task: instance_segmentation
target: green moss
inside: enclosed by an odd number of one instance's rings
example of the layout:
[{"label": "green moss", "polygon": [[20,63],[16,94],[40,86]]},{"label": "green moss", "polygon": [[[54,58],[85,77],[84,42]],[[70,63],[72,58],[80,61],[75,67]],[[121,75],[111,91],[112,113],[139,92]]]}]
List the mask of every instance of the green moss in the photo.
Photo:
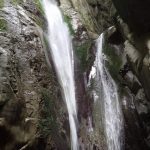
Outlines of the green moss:
[{"label": "green moss", "polygon": [[0,31],[6,31],[7,29],[7,24],[6,20],[2,19],[0,19]]},{"label": "green moss", "polygon": [[11,1],[13,2],[13,4],[17,5],[15,4],[20,4],[24,1],[20,0],[15,0]]},{"label": "green moss", "polygon": [[35,3],[37,8],[40,12],[43,16],[44,14],[44,12],[41,0],[34,0]]},{"label": "green moss", "polygon": [[44,14],[45,16],[44,11],[41,0],[34,0],[34,5],[35,3],[36,8],[38,11],[39,15],[33,15],[33,17],[35,21],[37,24],[38,25],[39,25],[42,29],[45,24],[43,18]]},{"label": "green moss", "polygon": [[104,47],[104,52],[108,58],[108,62],[107,60],[106,65],[111,74],[113,78],[117,78],[119,71],[121,67],[122,63],[121,57],[118,56],[115,52],[115,50],[108,45],[106,44]]},{"label": "green moss", "polygon": [[46,49],[50,49],[50,47],[49,43],[48,38],[47,36],[43,35],[43,39],[44,45]]},{"label": "green moss", "polygon": [[39,128],[41,132],[42,136],[46,137],[50,135],[54,135],[57,131],[58,126],[57,125],[55,110],[55,106],[53,97],[49,91],[45,89],[43,89],[41,94],[42,94],[43,105],[42,118],[40,120],[39,124]]},{"label": "green moss", "polygon": [[37,16],[34,16],[34,20],[38,26],[40,26],[42,29],[44,24],[42,19]]},{"label": "green moss", "polygon": [[71,35],[74,35],[75,33],[71,23],[71,18],[66,15],[64,15],[64,20],[67,24]]},{"label": "green moss", "polygon": [[88,64],[87,59],[88,51],[91,45],[91,43],[92,42],[88,41],[82,44],[82,45],[75,48],[75,50],[76,54],[80,61],[81,65],[81,68],[83,72],[86,68]]},{"label": "green moss", "polygon": [[4,0],[0,0],[0,8],[3,8],[4,6]]}]

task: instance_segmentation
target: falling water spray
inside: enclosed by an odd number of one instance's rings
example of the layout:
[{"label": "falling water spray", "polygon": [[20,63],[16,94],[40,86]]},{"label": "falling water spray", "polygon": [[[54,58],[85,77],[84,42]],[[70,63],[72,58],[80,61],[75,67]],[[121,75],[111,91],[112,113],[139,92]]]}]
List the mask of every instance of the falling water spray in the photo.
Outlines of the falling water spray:
[{"label": "falling water spray", "polygon": [[51,49],[51,53],[54,64],[59,82],[61,86],[62,90],[62,94],[66,103],[68,111],[69,117],[71,140],[72,150],[78,150],[79,148],[78,144],[77,131],[76,123],[77,117],[77,109],[75,95],[74,71],[74,62],[73,55],[72,42],[67,25],[66,24],[63,20],[63,17],[55,1],[53,0],[43,0],[43,5],[48,24],[48,41]]}]

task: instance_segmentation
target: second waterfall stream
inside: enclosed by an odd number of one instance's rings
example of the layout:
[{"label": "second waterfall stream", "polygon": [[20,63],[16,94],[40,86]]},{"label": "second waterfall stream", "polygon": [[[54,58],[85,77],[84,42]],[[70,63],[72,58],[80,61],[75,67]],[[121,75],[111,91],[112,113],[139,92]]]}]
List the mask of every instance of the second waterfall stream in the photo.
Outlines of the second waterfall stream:
[{"label": "second waterfall stream", "polygon": [[72,150],[78,150],[79,148],[78,144],[77,131],[76,123],[77,119],[77,109],[75,95],[74,73],[74,63],[73,54],[72,43],[68,28],[66,24],[63,20],[63,17],[60,10],[59,9],[56,2],[53,0],[43,0],[43,5],[48,24],[48,41],[50,45],[51,51],[51,53],[55,67],[59,81],[60,84],[62,89],[62,93],[67,106],[69,117],[70,128],[71,136]]},{"label": "second waterfall stream", "polygon": [[[100,100],[102,104],[103,110],[103,118],[105,133],[106,141],[108,150],[123,150],[123,117],[121,109],[119,102],[119,97],[118,93],[117,86],[110,74],[106,65],[106,62],[110,60],[109,59],[104,53],[105,35],[103,32],[98,39],[97,42],[97,51],[95,63],[96,73],[97,79],[100,84],[101,90],[99,91],[100,95]],[[109,28],[108,31],[111,30],[111,28]]]}]

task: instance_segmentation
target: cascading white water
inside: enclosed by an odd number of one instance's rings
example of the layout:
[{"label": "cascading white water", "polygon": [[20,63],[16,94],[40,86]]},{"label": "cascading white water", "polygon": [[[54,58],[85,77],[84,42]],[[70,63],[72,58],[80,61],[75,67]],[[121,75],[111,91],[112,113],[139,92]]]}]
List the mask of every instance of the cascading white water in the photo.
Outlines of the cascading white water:
[{"label": "cascading white water", "polygon": [[98,77],[99,75],[99,82],[101,82],[101,86],[102,91],[100,91],[101,95],[102,100],[103,98],[104,120],[105,131],[106,137],[108,150],[121,150],[123,149],[122,145],[123,143],[122,139],[123,123],[123,118],[121,110],[119,103],[117,88],[117,87],[114,81],[108,71],[105,65],[106,59],[104,52],[103,54],[104,36],[104,32],[99,38],[97,41],[97,51],[95,65],[97,72]]},{"label": "cascading white water", "polygon": [[75,96],[74,72],[74,67],[72,43],[68,28],[66,24],[63,20],[63,18],[61,12],[58,7],[55,1],[56,0],[43,0],[43,5],[48,23],[48,41],[50,45],[51,49],[51,52],[53,60],[59,81],[62,88],[62,92],[67,106],[69,117],[70,128],[71,136],[71,141],[72,149],[74,150],[78,150],[78,145],[77,130],[76,126],[77,116],[77,112]]}]

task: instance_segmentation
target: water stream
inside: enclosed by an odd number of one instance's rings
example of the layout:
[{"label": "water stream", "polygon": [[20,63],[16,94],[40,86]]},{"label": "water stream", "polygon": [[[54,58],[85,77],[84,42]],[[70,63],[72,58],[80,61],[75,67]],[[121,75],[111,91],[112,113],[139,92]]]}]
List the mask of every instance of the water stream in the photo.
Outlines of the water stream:
[{"label": "water stream", "polygon": [[63,20],[63,17],[55,1],[53,0],[43,0],[43,5],[48,24],[48,41],[50,45],[51,49],[51,53],[55,67],[60,84],[62,88],[62,93],[67,106],[69,117],[70,128],[71,136],[71,141],[72,149],[74,150],[78,150],[78,146],[77,129],[76,125],[77,115],[77,109],[75,95],[74,73],[74,63],[73,54],[72,43],[68,28],[66,24]]},{"label": "water stream", "polygon": [[98,75],[100,76],[100,80],[102,88],[102,91],[101,91],[103,99],[104,113],[104,122],[106,138],[108,150],[122,150],[122,145],[123,141],[122,140],[123,122],[123,118],[119,102],[119,97],[116,84],[109,73],[105,64],[106,60],[105,54],[103,52],[104,38],[104,34],[103,32],[97,41],[97,52],[95,65],[96,65]]}]

